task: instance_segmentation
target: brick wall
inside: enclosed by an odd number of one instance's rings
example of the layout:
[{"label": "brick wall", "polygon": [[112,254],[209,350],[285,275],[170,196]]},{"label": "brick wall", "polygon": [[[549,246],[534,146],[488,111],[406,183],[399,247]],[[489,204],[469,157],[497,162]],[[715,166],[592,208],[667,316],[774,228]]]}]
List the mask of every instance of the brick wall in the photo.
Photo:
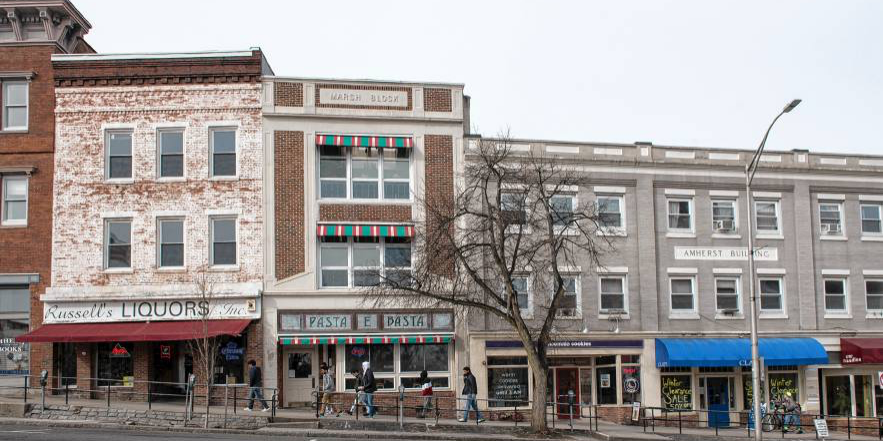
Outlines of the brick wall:
[{"label": "brick wall", "polygon": [[440,88],[424,88],[424,107],[425,111],[436,112],[452,112],[452,94],[450,89]]},{"label": "brick wall", "polygon": [[[424,140],[425,152],[425,197],[426,203],[438,210],[444,211],[444,207],[454,203],[454,166],[453,137],[446,135],[426,135]],[[451,259],[451,253],[440,249],[432,263],[434,272],[440,274],[447,274],[453,271],[454,263]],[[427,223],[428,237],[435,237],[434,230],[440,227],[435,225],[436,221],[429,217]]]},{"label": "brick wall", "polygon": [[274,85],[274,103],[277,106],[292,107],[303,107],[303,83],[283,82],[276,82]]},{"label": "brick wall", "polygon": [[[303,272],[305,268],[305,259],[304,250],[306,245],[304,219],[304,133],[300,131],[275,131],[274,136],[274,159],[275,171],[274,175],[275,223],[275,279],[284,279]],[[276,83],[277,88],[280,84],[291,84],[289,83]]]},{"label": "brick wall", "polygon": [[411,222],[412,218],[411,205],[356,204],[321,204],[319,208],[319,217],[321,222]]}]

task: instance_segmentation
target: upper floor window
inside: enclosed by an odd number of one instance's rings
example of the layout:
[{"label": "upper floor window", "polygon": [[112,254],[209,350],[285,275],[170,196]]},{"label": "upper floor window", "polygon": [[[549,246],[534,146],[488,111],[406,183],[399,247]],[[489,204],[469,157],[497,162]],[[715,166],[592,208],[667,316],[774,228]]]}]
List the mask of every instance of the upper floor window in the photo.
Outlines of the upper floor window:
[{"label": "upper floor window", "polygon": [[626,285],[624,276],[599,276],[600,295],[599,297],[600,307],[599,311],[601,314],[622,313],[627,312],[626,296]]},{"label": "upper floor window", "polygon": [[735,200],[712,200],[712,227],[714,232],[726,234],[732,233],[736,231],[736,204]]},{"label": "upper floor window", "polygon": [[879,312],[883,311],[883,279],[879,280],[865,280],[866,296],[866,307],[869,312]]},{"label": "upper floor window", "polygon": [[606,195],[597,197],[598,214],[600,227],[606,230],[621,230],[625,227],[624,223],[623,200],[622,196],[613,196]]},{"label": "upper floor window", "polygon": [[696,313],[696,303],[695,298],[696,294],[695,287],[695,278],[691,277],[672,277],[670,280],[671,296],[671,311],[673,314]]},{"label": "upper floor window", "polygon": [[848,312],[847,292],[847,286],[846,279],[842,278],[838,278],[834,279],[827,279],[823,280],[825,301],[825,309],[826,313],[844,313]]},{"label": "upper floor window", "polygon": [[163,219],[158,221],[159,250],[159,257],[158,261],[160,268],[176,268],[184,266],[184,223],[183,219]]},{"label": "upper floor window", "polygon": [[228,128],[215,128],[210,130],[210,140],[211,162],[210,168],[212,177],[232,177],[237,175],[236,129]]},{"label": "upper floor window", "polygon": [[106,145],[106,176],[108,180],[121,179],[125,180],[133,178],[132,165],[132,130],[114,130],[107,132],[105,141]]},{"label": "upper floor window", "polygon": [[553,225],[560,227],[567,227],[573,220],[576,201],[574,196],[566,195],[557,195],[549,198],[549,202],[552,215],[552,219]]},{"label": "upper floor window", "polygon": [[212,266],[229,266],[237,264],[237,243],[236,218],[232,217],[217,217],[211,219],[211,251],[210,253]]},{"label": "upper floor window", "polygon": [[669,199],[667,204],[668,208],[668,226],[669,230],[692,231],[693,226],[692,219],[692,199]]},{"label": "upper floor window", "polygon": [[759,232],[768,233],[776,233],[780,232],[779,211],[779,201],[755,201],[756,230]]},{"label": "upper floor window", "polygon": [[720,313],[737,313],[741,312],[741,308],[739,284],[739,278],[735,277],[722,277],[715,279],[716,311]]},{"label": "upper floor window", "polygon": [[761,312],[776,313],[784,312],[784,295],[783,280],[780,278],[759,278],[760,294],[760,308]]},{"label": "upper floor window", "polygon": [[116,268],[132,268],[132,231],[130,219],[115,219],[106,221],[105,226],[105,268],[111,269]]},{"label": "upper floor window", "polygon": [[353,237],[329,236],[320,238],[319,250],[320,272],[319,277],[320,286],[327,288],[369,287],[379,284],[382,278],[398,283],[406,284],[411,277],[412,265],[412,244],[410,238],[402,237],[383,237],[371,236]]},{"label": "upper floor window", "polygon": [[842,215],[841,210],[843,206],[839,203],[819,203],[820,219],[820,230],[822,235],[842,235],[843,231],[842,226]]},{"label": "upper floor window", "polygon": [[158,176],[161,178],[175,178],[184,176],[184,155],[183,144],[184,132],[180,129],[174,129],[172,130],[162,130],[158,132],[158,139],[159,165]]},{"label": "upper floor window", "polygon": [[325,199],[406,200],[410,200],[410,148],[393,148],[355,147],[332,145],[319,145],[319,171],[320,197]]},{"label": "upper floor window", "polygon": [[532,310],[532,299],[530,283],[530,277],[525,275],[521,276],[512,276],[512,285],[516,295],[520,310],[523,315],[529,315]]},{"label": "upper floor window", "polygon": [[0,100],[2,103],[2,130],[26,130],[28,127],[28,81],[1,81],[0,86]]},{"label": "upper floor window", "polygon": [[881,216],[881,204],[863,204],[860,206],[861,216],[862,232],[869,234],[879,234],[883,233],[883,216]]},{"label": "upper floor window", "polygon": [[3,176],[2,181],[2,205],[0,211],[2,211],[2,225],[27,225],[28,197],[28,178],[25,176]]},{"label": "upper floor window", "polygon": [[514,193],[500,193],[500,207],[502,220],[508,225],[526,225],[527,221],[527,212],[524,199],[525,195]]},{"label": "upper floor window", "polygon": [[564,292],[559,301],[558,309],[556,313],[558,317],[579,317],[581,314],[580,284],[579,275],[562,275]]}]

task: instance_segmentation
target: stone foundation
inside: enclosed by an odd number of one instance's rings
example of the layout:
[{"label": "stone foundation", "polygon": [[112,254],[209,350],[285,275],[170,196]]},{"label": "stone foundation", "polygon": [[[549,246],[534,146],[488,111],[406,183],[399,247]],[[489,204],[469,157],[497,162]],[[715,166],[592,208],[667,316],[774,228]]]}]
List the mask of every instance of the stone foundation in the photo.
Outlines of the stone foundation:
[{"label": "stone foundation", "polygon": [[[102,408],[75,406],[49,405],[42,412],[39,405],[32,405],[26,412],[24,417],[36,419],[70,421],[81,421],[85,420],[121,424],[163,427],[203,427],[204,414],[195,413],[192,419],[185,422],[184,413],[180,412],[144,410],[133,410],[110,408]],[[226,428],[251,430],[263,427],[268,424],[268,417],[241,415],[229,415],[226,419]],[[224,427],[224,416],[219,414],[210,414],[209,427],[214,428]]]}]

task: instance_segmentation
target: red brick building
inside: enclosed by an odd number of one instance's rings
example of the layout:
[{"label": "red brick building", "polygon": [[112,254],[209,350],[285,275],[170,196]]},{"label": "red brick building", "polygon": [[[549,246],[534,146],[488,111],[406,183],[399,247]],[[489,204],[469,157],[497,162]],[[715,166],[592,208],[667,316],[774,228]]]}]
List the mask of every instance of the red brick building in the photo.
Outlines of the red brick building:
[{"label": "red brick building", "polygon": [[51,58],[53,54],[87,53],[95,52],[83,39],[91,26],[75,7],[67,0],[25,1],[0,0],[0,121],[0,254],[0,374],[20,374],[52,368],[52,358],[58,356],[49,344],[21,344],[14,341],[15,337],[41,325],[43,308],[40,299],[51,279],[53,180],[55,141],[55,84]]}]

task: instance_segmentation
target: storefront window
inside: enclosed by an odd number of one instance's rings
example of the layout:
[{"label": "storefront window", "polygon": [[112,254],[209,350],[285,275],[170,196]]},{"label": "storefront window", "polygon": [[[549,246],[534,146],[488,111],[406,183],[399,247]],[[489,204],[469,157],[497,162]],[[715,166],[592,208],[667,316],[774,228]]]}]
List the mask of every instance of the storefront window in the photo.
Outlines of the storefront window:
[{"label": "storefront window", "polygon": [[692,376],[688,374],[686,375],[665,375],[661,376],[661,396],[662,406],[667,409],[690,410],[693,408],[692,385]]},{"label": "storefront window", "polygon": [[373,372],[378,373],[392,373],[395,371],[394,360],[394,345],[390,344],[374,344],[370,345],[360,344],[354,345],[345,345],[345,364],[347,372],[352,372],[353,370],[362,371],[362,362],[368,361]]},{"label": "storefront window", "polygon": [[0,323],[0,374],[27,374],[29,367],[29,345],[25,343],[17,343],[14,338],[28,332],[29,325],[30,293],[28,286],[0,286],[0,312],[4,313]]},{"label": "storefront window", "polygon": [[873,408],[873,386],[872,377],[868,375],[855,375],[854,378],[855,387],[856,417],[869,417],[874,415]]},{"label": "storefront window", "polygon": [[431,372],[435,371],[444,372],[448,371],[448,344],[405,344],[400,346],[401,350],[400,360],[401,372],[420,372],[424,370]]},{"label": "storefront window", "polygon": [[232,337],[234,336],[224,336],[218,338],[218,358],[216,362],[214,380],[214,384],[240,384],[245,383],[245,351],[246,345],[244,336]]},{"label": "storefront window", "polygon": [[[617,404],[617,391],[618,383],[616,377],[616,356],[603,356],[596,359],[596,372],[597,398],[598,404]],[[614,364],[611,366],[603,366],[606,364]]]},{"label": "storefront window", "polygon": [[798,374],[796,373],[770,373],[768,377],[770,396],[771,400],[779,401],[784,399],[789,393],[793,401],[800,402],[799,399]]},{"label": "storefront window", "polygon": [[851,395],[850,376],[829,376],[825,378],[825,397],[827,414],[832,415],[851,415]]},{"label": "storefront window", "polygon": [[134,343],[104,343],[96,345],[96,373],[98,386],[133,386],[133,355]]},{"label": "storefront window", "polygon": [[591,369],[580,369],[579,373],[580,377],[580,403],[584,405],[589,405],[593,404],[592,395],[592,381],[593,377]]},{"label": "storefront window", "polygon": [[640,361],[640,356],[634,355],[621,355],[622,371],[622,385],[623,391],[622,396],[623,404],[628,404],[641,401]]},{"label": "storefront window", "polygon": [[875,386],[876,398],[876,417],[883,417],[883,388],[881,388],[879,384]]},{"label": "storefront window", "polygon": [[529,376],[526,357],[488,357],[488,378],[487,387],[489,401],[488,407],[504,407],[527,406],[529,398]]}]

